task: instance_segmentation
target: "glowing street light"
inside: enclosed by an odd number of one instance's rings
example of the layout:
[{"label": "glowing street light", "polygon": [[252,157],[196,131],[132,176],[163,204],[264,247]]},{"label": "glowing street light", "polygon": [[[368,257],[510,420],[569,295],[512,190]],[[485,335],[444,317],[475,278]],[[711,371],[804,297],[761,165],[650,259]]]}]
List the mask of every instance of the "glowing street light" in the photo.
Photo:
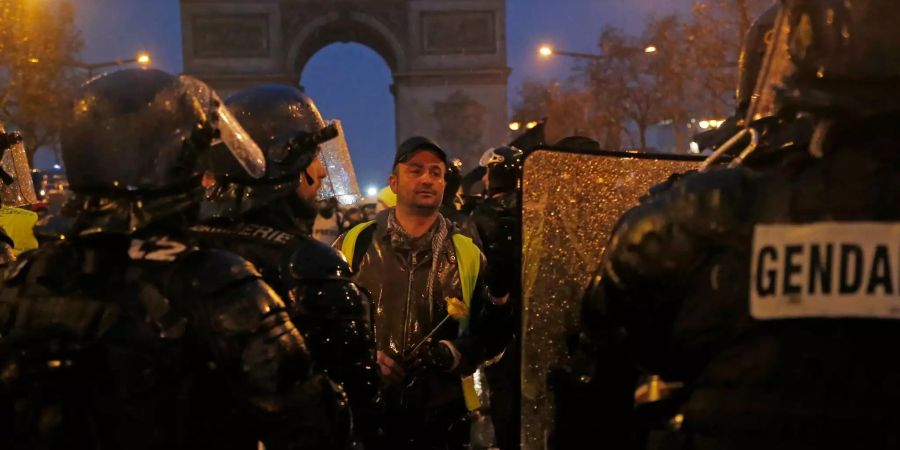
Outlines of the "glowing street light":
[{"label": "glowing street light", "polygon": [[548,57],[552,56],[554,52],[553,51],[552,47],[551,47],[547,45],[544,45],[540,47],[538,52],[541,56]]},{"label": "glowing street light", "polygon": [[509,129],[512,131],[517,131],[521,128],[521,124],[518,122],[510,122],[509,125]]},{"label": "glowing street light", "polygon": [[644,53],[654,53],[658,50],[657,49],[656,47],[651,45],[652,46],[648,46],[644,49]]},{"label": "glowing street light", "polygon": [[142,52],[137,55],[136,62],[141,65],[145,66],[149,65],[151,61],[151,58],[149,54],[145,52]]},{"label": "glowing street light", "polygon": [[526,127],[527,129],[531,129],[538,125],[538,122],[536,121],[531,121],[526,124]]},{"label": "glowing street light", "polygon": [[371,186],[367,188],[367,192],[366,190],[368,196],[376,196],[378,191],[376,187],[372,186]]}]

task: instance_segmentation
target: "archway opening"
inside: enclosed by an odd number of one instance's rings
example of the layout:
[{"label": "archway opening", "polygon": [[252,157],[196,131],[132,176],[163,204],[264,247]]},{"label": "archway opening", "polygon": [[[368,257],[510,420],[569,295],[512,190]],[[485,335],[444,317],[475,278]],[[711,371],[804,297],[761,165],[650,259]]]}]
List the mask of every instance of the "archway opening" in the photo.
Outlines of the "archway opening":
[{"label": "archway opening", "polygon": [[394,98],[390,91],[392,73],[386,61],[379,53],[364,45],[356,43],[333,43],[320,49],[304,64],[301,76],[301,84],[307,95],[311,97],[326,119],[338,119],[342,122],[359,184],[363,194],[371,187],[379,188],[386,185],[391,168],[396,142],[396,131]]}]

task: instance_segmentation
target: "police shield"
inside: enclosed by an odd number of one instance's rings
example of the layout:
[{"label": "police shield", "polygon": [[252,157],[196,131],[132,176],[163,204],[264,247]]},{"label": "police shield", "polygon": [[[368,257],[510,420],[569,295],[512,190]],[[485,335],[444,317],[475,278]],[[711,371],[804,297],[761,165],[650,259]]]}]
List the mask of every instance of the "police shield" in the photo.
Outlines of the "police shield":
[{"label": "police shield", "polygon": [[326,177],[318,194],[318,199],[322,200],[334,197],[342,205],[353,205],[360,199],[361,195],[340,120],[330,120],[327,124],[336,126],[338,133],[336,137],[321,144],[318,156],[326,170]]},{"label": "police shield", "polygon": [[525,159],[522,199],[523,211],[523,276],[522,423],[522,449],[544,449],[554,429],[557,401],[550,382],[552,373],[571,365],[567,344],[578,332],[581,299],[592,275],[597,269],[611,231],[619,216],[638,203],[639,198],[647,194],[649,188],[664,181],[672,174],[697,169],[703,158],[691,156],[588,151],[558,148],[538,148]]},{"label": "police shield", "polygon": [[[37,203],[30,167],[23,143],[19,141],[14,143],[4,150],[0,162],[3,171],[8,177],[4,176],[0,186],[0,191],[3,206],[22,206]],[[1,134],[4,128],[0,127]]]}]

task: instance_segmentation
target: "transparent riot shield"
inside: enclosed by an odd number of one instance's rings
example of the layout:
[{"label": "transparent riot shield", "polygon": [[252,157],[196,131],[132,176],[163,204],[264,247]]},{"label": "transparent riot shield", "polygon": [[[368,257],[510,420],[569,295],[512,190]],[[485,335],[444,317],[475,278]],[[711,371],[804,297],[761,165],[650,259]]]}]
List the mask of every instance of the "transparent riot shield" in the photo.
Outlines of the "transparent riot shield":
[{"label": "transparent riot shield", "polygon": [[[0,195],[2,195],[2,205],[10,207],[28,205],[37,203],[29,161],[23,143],[19,142],[14,144],[4,151],[0,163],[2,170],[10,177],[0,182]],[[0,134],[4,129],[0,127]]]},{"label": "transparent riot shield", "polygon": [[329,120],[328,125],[335,125],[338,131],[338,136],[323,143],[322,142],[319,157],[327,173],[317,197],[321,200],[333,197],[342,205],[353,205],[360,199],[361,195],[345,137],[340,120]]},{"label": "transparent riot shield", "polygon": [[667,179],[669,175],[698,168],[703,158],[688,156],[586,151],[556,148],[537,148],[525,160],[522,198],[523,212],[523,239],[522,432],[522,448],[529,450],[545,449],[554,425],[556,400],[548,382],[553,370],[570,364],[566,340],[577,335],[581,299],[591,277],[598,267],[612,228],[621,214],[638,203],[640,197],[647,194],[649,188]]}]

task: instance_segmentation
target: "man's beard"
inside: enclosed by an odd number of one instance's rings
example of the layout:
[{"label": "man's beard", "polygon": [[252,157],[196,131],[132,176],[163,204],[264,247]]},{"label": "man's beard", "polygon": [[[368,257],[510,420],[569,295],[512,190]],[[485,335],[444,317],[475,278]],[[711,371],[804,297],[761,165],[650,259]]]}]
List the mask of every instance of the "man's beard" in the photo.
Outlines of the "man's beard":
[{"label": "man's beard", "polygon": [[411,210],[414,214],[425,217],[430,216],[436,213],[440,208],[440,204],[430,205],[426,205],[414,203],[412,206]]},{"label": "man's beard", "polygon": [[429,202],[421,202],[416,199],[417,194],[414,193],[410,202],[407,203],[410,205],[410,211],[414,214],[421,216],[430,216],[436,213],[440,209],[441,203],[441,199],[435,192],[434,194],[433,201]]},{"label": "man's beard", "polygon": [[308,222],[314,221],[319,212],[318,205],[315,203],[295,195],[289,197],[288,201],[295,216],[299,221]]}]

